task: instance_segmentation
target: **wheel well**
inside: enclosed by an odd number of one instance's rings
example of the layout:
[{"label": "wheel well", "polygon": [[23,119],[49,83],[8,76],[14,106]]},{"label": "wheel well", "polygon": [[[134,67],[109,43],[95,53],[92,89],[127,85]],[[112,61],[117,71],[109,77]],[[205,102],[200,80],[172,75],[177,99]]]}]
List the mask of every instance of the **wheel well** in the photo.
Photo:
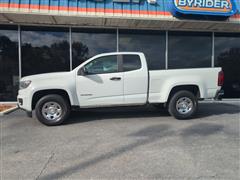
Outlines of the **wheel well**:
[{"label": "wheel well", "polygon": [[172,88],[168,98],[168,103],[170,99],[176,92],[183,90],[186,90],[191,92],[198,98],[200,98],[200,91],[198,86],[196,85],[179,85],[181,86],[176,86],[173,88]]},{"label": "wheel well", "polygon": [[51,89],[49,90],[41,90],[34,93],[32,100],[32,110],[34,110],[37,103],[39,99],[41,99],[43,96],[51,94],[56,94],[61,96],[68,101],[69,105],[70,103],[71,105],[70,100],[68,93],[64,90],[58,89]]}]

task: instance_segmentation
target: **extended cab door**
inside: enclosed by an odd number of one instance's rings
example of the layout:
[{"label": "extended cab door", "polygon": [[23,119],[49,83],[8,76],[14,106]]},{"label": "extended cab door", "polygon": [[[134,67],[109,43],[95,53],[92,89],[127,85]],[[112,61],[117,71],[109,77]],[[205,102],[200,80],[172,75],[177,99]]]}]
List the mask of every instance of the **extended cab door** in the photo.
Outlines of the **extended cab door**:
[{"label": "extended cab door", "polygon": [[80,69],[84,70],[84,75],[77,75],[76,82],[76,87],[78,99],[81,107],[88,107],[105,106],[118,105],[123,104],[123,73],[119,71],[119,55],[106,55],[97,58],[91,61]]},{"label": "extended cab door", "polygon": [[124,80],[124,103],[127,104],[144,104],[147,102],[148,86],[148,70],[145,57],[142,53],[138,53],[140,54],[124,54],[120,57],[122,57],[122,71],[125,73],[123,74]]}]

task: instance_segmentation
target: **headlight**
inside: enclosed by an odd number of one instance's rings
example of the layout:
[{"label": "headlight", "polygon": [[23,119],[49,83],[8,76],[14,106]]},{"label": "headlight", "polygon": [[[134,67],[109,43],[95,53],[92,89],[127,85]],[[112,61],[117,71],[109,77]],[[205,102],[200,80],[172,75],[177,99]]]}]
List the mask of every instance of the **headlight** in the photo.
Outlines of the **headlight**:
[{"label": "headlight", "polygon": [[27,81],[20,81],[20,89],[24,89],[28,87],[31,83],[31,81],[29,80],[25,80]]}]

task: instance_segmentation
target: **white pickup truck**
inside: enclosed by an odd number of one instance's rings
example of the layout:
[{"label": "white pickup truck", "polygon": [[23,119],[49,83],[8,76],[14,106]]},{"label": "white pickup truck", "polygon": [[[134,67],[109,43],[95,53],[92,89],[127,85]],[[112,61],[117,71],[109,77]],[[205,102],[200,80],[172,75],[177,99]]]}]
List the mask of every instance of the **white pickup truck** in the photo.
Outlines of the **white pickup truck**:
[{"label": "white pickup truck", "polygon": [[198,100],[217,97],[222,94],[221,87],[223,83],[224,76],[220,68],[179,69],[175,70],[161,70],[149,71],[146,59],[143,53],[133,52],[119,52],[115,53],[110,53],[100,54],[91,58],[73,70],[69,72],[52,73],[29,76],[22,78],[20,82],[20,88],[18,96],[18,104],[20,108],[25,110],[30,117],[34,108],[39,121],[46,125],[58,125],[62,123],[66,120],[71,111],[80,108],[112,107],[123,106],[131,106],[151,104],[155,105],[164,104],[171,115],[178,119],[184,119],[191,118],[196,112],[198,105]]}]

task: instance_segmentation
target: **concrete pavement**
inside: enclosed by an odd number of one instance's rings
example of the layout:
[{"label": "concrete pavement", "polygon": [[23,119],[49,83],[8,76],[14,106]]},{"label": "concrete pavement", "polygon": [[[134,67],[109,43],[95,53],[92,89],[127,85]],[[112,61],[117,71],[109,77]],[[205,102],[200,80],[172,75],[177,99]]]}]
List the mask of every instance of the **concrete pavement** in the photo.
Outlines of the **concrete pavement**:
[{"label": "concrete pavement", "polygon": [[240,101],[235,101],[213,102],[209,101],[200,103],[197,118],[190,120],[177,120],[169,116],[167,112],[150,107],[106,109],[96,110],[86,110],[72,114],[70,120],[62,126],[48,127],[41,124],[35,119],[27,118],[24,113],[20,110],[6,116],[1,117],[1,132],[2,136],[1,140],[2,150],[2,176],[4,180],[7,179],[205,179],[239,179],[240,163],[239,141],[240,105]]}]

